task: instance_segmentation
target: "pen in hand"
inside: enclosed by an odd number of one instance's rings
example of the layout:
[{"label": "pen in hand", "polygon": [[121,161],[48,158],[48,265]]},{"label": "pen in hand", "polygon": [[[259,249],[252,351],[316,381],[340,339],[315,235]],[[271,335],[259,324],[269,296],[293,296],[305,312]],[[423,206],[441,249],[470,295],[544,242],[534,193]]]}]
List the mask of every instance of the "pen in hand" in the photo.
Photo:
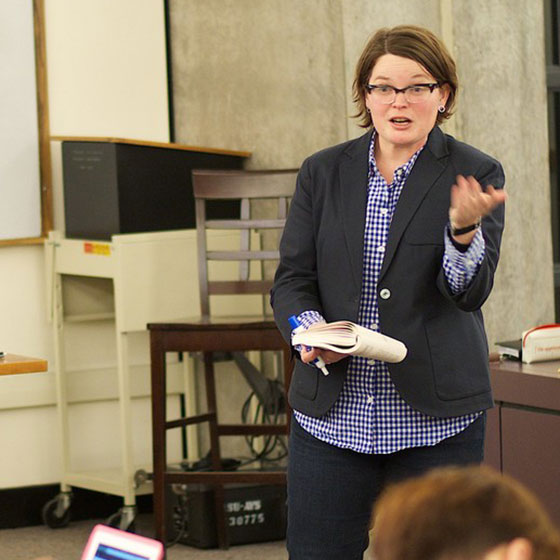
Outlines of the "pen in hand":
[{"label": "pen in hand", "polygon": [[[292,328],[292,333],[297,333],[306,329],[302,326],[296,315],[293,315],[288,318],[289,323]],[[320,356],[316,357],[311,363],[321,370],[325,376],[330,374],[324,361]],[[307,347],[308,350],[311,350],[311,348]]]}]

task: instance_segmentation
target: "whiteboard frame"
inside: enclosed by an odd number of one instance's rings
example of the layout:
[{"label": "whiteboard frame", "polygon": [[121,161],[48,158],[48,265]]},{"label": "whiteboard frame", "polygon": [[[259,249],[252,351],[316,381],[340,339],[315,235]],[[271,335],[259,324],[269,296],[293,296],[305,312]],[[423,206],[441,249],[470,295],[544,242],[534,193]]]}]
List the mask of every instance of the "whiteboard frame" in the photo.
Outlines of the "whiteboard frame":
[{"label": "whiteboard frame", "polygon": [[11,245],[41,244],[53,227],[52,179],[50,145],[49,135],[50,137],[48,102],[48,88],[45,31],[45,13],[44,0],[33,0],[33,20],[35,55],[36,91],[38,121],[39,157],[39,179],[41,214],[41,237],[36,237],[5,239],[0,239],[0,246]]}]

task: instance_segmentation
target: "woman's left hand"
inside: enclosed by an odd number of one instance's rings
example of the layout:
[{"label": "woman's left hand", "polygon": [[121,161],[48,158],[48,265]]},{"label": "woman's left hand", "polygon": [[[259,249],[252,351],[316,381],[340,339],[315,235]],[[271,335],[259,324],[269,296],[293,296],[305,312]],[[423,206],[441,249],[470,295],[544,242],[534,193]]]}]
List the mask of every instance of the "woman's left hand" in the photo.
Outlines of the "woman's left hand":
[{"label": "woman's left hand", "polygon": [[[478,223],[481,219],[492,211],[497,206],[505,202],[507,195],[503,189],[496,189],[490,184],[484,192],[478,181],[473,176],[465,177],[459,174],[456,179],[456,183],[451,187],[451,205],[449,211],[449,217],[452,227],[459,229]],[[477,231],[473,231],[454,237],[458,243],[469,244]]]}]

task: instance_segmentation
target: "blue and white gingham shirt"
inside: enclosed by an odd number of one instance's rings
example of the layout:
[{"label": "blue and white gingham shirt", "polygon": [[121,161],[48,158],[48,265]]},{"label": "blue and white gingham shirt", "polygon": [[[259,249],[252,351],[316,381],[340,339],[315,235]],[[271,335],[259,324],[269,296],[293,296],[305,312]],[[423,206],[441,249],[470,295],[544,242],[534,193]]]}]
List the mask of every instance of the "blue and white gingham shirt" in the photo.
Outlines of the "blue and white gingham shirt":
[{"label": "blue and white gingham shirt", "polygon": [[[363,453],[388,454],[410,447],[431,446],[462,431],[479,416],[481,412],[458,417],[442,418],[428,416],[414,409],[401,398],[392,381],[386,363],[352,355],[346,379],[338,399],[331,409],[323,416],[316,418],[294,411],[298,423],[315,437],[330,444]],[[377,168],[374,155],[375,131],[370,145],[369,160],[368,193],[364,239],[363,285],[358,320],[359,324],[378,331],[378,311],[376,287],[383,260],[389,228],[400,194],[405,186],[406,180],[422,148],[417,151],[407,163],[395,170],[392,182],[389,186]],[[449,286],[454,294],[464,290],[476,274],[484,257],[485,246],[483,237],[479,229],[466,252],[459,251],[452,243],[447,232],[443,232],[445,247],[442,266]],[[306,326],[323,319],[317,311],[306,311],[299,316],[302,325]]]}]

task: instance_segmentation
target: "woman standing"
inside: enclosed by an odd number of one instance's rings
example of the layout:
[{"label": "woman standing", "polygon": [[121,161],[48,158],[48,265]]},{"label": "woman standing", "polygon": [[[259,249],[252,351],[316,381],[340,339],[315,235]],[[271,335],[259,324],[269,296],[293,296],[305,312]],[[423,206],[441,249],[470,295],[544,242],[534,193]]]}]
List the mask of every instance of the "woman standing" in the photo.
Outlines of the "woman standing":
[{"label": "woman standing", "polygon": [[[409,352],[402,363],[392,364],[315,349],[301,351],[290,389],[290,401],[295,413],[290,440],[288,476],[288,548],[291,559],[361,559],[368,542],[368,525],[372,505],[385,483],[413,476],[438,465],[480,463],[483,454],[485,410],[492,406],[486,337],[480,309],[492,289],[503,226],[504,174],[498,161],[443,133],[437,126],[452,114],[458,85],[454,62],[442,42],[427,30],[412,25],[379,30],[368,42],[357,65],[353,90],[362,126],[368,130],[363,136],[314,154],[303,163],[280,246],[281,258],[271,298],[277,324],[287,341],[292,336],[288,318],[295,314],[305,328],[319,321],[350,320],[404,342]],[[319,355],[327,365],[329,376],[311,364]]]}]

